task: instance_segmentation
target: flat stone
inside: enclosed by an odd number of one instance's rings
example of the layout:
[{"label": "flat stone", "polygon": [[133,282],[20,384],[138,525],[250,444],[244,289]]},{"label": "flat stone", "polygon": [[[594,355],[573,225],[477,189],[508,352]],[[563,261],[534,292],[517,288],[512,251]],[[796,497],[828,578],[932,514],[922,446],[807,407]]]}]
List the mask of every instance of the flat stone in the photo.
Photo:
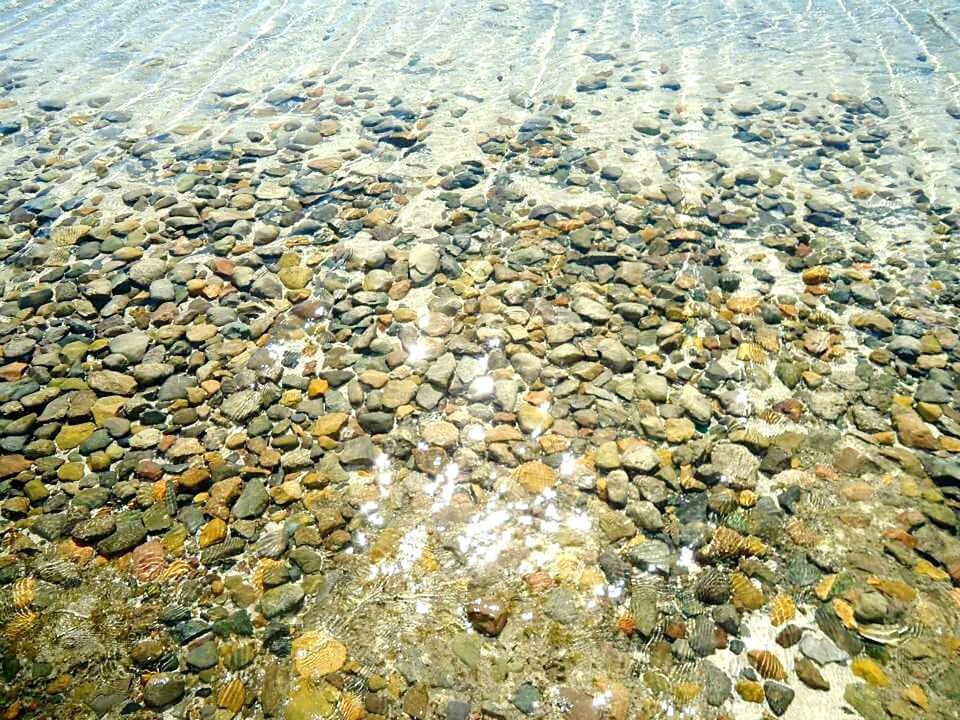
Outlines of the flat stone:
[{"label": "flat stone", "polygon": [[374,447],[371,439],[367,436],[360,436],[349,440],[345,443],[339,453],[339,460],[343,465],[352,466],[369,466],[373,464],[374,456]]},{"label": "flat stone", "polygon": [[404,712],[414,720],[424,720],[428,715],[430,707],[429,693],[426,685],[422,683],[417,683],[408,689],[404,694],[402,700],[402,707]]},{"label": "flat stone", "polygon": [[88,380],[89,386],[94,390],[105,395],[115,395],[128,396],[133,394],[138,384],[134,378],[119,372],[108,370],[98,370],[90,373]]},{"label": "flat stone", "polygon": [[807,686],[815,690],[825,691],[830,689],[830,684],[823,676],[813,662],[809,659],[805,657],[799,657],[795,663],[795,670],[798,677]]},{"label": "flat stone", "polygon": [[0,455],[0,478],[4,478],[16,475],[32,467],[32,461],[19,454],[11,454],[7,455]]},{"label": "flat stone", "polygon": [[861,716],[866,720],[874,720],[887,717],[882,705],[879,694],[873,687],[859,682],[847,685],[844,691],[844,700]]},{"label": "flat stone", "polygon": [[253,478],[246,481],[240,496],[233,505],[231,511],[234,516],[241,519],[246,518],[254,518],[262,516],[268,505],[270,499],[262,481],[258,478]]},{"label": "flat stone", "polygon": [[638,397],[649,399],[660,404],[668,399],[669,386],[665,377],[652,373],[645,373],[638,376],[636,381],[637,393]]},{"label": "flat stone", "polygon": [[116,530],[97,544],[97,551],[106,556],[118,555],[131,550],[146,539],[147,531],[141,520],[137,519],[121,519],[117,523]]},{"label": "flat stone", "polygon": [[801,653],[821,666],[831,663],[844,663],[849,659],[849,655],[841,649],[827,637],[811,633],[806,633],[801,641],[799,646]]},{"label": "flat stone", "polygon": [[621,450],[619,459],[621,466],[629,470],[638,472],[647,473],[658,467],[660,463],[659,457],[654,449],[648,445],[634,441]]},{"label": "flat stone", "polygon": [[273,618],[291,612],[299,607],[305,595],[303,588],[296,584],[288,583],[266,591],[261,598],[260,605],[261,611],[266,618]]},{"label": "flat stone", "polygon": [[446,448],[454,447],[459,442],[459,431],[456,426],[451,423],[444,421],[436,421],[428,423],[423,429],[422,432],[423,439],[430,444]]},{"label": "flat stone", "polygon": [[705,423],[709,422],[712,415],[712,407],[709,400],[695,388],[691,385],[685,385],[681,391],[678,402],[681,407],[696,421],[701,423]]},{"label": "flat stone", "polygon": [[78,447],[93,434],[97,427],[94,423],[82,423],[75,425],[66,425],[62,426],[55,439],[57,446],[62,450],[74,449]]},{"label": "flat stone", "polygon": [[150,678],[145,685],[143,691],[144,702],[149,708],[160,709],[169,706],[182,698],[185,692],[185,680],[179,676],[172,674],[160,674]]},{"label": "flat stone", "polygon": [[337,434],[346,423],[349,417],[346,413],[338,412],[334,413],[329,413],[318,418],[315,422],[312,428],[313,434],[319,436],[331,436]]},{"label": "flat stone", "polygon": [[518,424],[523,431],[530,433],[542,434],[553,425],[554,419],[549,411],[540,407],[526,403],[522,403],[517,410],[517,420]]},{"label": "flat stone", "polygon": [[856,328],[869,330],[879,335],[884,336],[893,334],[894,328],[892,321],[878,311],[868,311],[853,315],[850,319],[850,325]]},{"label": "flat stone", "polygon": [[300,290],[306,287],[313,277],[313,272],[310,268],[303,266],[294,266],[280,269],[277,275],[284,287],[291,290]]},{"label": "flat stone", "polygon": [[574,300],[571,306],[573,310],[583,317],[598,323],[605,323],[612,317],[612,313],[601,303],[587,296],[580,296]]},{"label": "flat stone", "polygon": [[255,390],[244,390],[230,395],[223,402],[220,409],[223,415],[232,420],[239,423],[251,417],[260,410],[262,403],[262,397],[260,392]]},{"label": "flat stone", "polygon": [[701,665],[701,676],[704,688],[704,697],[710,706],[719,707],[725,703],[731,695],[733,684],[728,675],[710,662],[704,661]]},{"label": "flat stone", "polygon": [[437,246],[421,243],[414,246],[411,250],[409,255],[410,277],[414,284],[422,284],[431,278],[436,272],[439,266],[440,256]]},{"label": "flat stone", "polygon": [[795,691],[787,685],[782,683],[768,680],[764,685],[764,695],[771,710],[775,715],[779,717],[784,715],[795,697]]},{"label": "flat stone", "polygon": [[143,258],[131,266],[128,272],[130,279],[142,287],[149,287],[150,283],[162,277],[166,271],[166,263],[162,260],[154,258]]},{"label": "flat stone", "polygon": [[217,643],[212,640],[207,640],[196,644],[190,647],[187,653],[186,660],[189,666],[196,670],[201,670],[213,667],[217,664],[219,659]]},{"label": "flat stone", "polygon": [[516,475],[518,482],[529,492],[533,494],[539,493],[551,486],[557,481],[557,473],[554,469],[543,463],[538,461],[532,461],[524,463],[517,468]]},{"label": "flat stone", "polygon": [[710,460],[716,471],[730,484],[749,489],[755,487],[757,480],[760,462],[745,446],[733,443],[718,443],[712,450]]},{"label": "flat stone", "polygon": [[382,401],[384,406],[391,409],[395,409],[410,402],[413,398],[418,388],[417,384],[411,380],[390,380],[383,389]]},{"label": "flat stone", "polygon": [[538,709],[540,702],[540,693],[534,686],[528,683],[523,683],[516,691],[511,699],[511,703],[519,710],[525,714],[532,714]]},{"label": "flat stone", "polygon": [[923,421],[918,414],[912,411],[904,411],[895,415],[893,419],[900,441],[908,447],[930,450],[939,450],[939,444],[928,426]]},{"label": "flat stone", "polygon": [[111,353],[122,355],[128,359],[131,363],[138,363],[142,360],[150,342],[149,336],[141,332],[128,332],[112,338],[109,345]]}]

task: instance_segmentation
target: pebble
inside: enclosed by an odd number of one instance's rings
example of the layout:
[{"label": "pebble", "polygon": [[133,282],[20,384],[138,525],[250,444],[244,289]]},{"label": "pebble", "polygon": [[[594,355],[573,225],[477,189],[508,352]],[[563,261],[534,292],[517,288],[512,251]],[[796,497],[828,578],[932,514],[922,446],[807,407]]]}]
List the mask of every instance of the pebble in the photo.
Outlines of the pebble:
[{"label": "pebble", "polygon": [[795,696],[794,690],[788,686],[782,683],[769,680],[764,683],[764,695],[771,710],[777,717],[783,716],[787,711]]},{"label": "pebble", "polygon": [[535,713],[540,704],[540,695],[538,690],[532,684],[523,684],[518,687],[511,700],[512,704],[523,713],[528,715]]},{"label": "pebble", "polygon": [[812,661],[804,657],[796,659],[795,668],[797,676],[804,684],[813,689],[825,691],[830,689],[830,684],[823,676]]},{"label": "pebble", "polygon": [[[949,708],[960,686],[941,644],[955,635],[949,587],[960,579],[953,511],[960,479],[956,368],[960,342],[950,322],[958,288],[952,238],[960,224],[946,198],[929,199],[906,167],[913,138],[889,118],[884,99],[721,83],[711,107],[673,97],[683,86],[667,65],[637,74],[627,51],[590,46],[572,98],[524,92],[504,77],[503,116],[488,124],[475,111],[502,101],[469,95],[420,97],[416,82],[393,99],[348,63],[324,81],[304,77],[270,90],[217,87],[210,99],[226,119],[249,107],[243,130],[207,134],[199,121],[143,136],[138,109],[116,110],[112,99],[41,99],[23,119],[0,123],[5,148],[46,161],[10,163],[0,184],[4,319],[0,332],[0,473],[4,527],[0,574],[18,611],[4,618],[4,636],[19,661],[7,669],[11,695],[33,697],[67,675],[57,706],[76,715],[71,687],[97,687],[84,711],[163,710],[188,695],[198,717],[359,715],[466,718],[474,709],[491,717],[561,712],[568,718],[625,720],[643,712],[640,701],[682,703],[692,715],[727,704],[732,693],[778,716],[793,714],[796,688],[830,689],[819,667],[844,663],[860,681],[845,687],[845,702],[867,718]],[[595,135],[610,106],[634,96],[644,110],[617,140]],[[743,637],[755,617],[776,625],[785,673]],[[708,659],[725,647],[756,665],[733,678]],[[878,201],[908,229],[892,240],[876,230]],[[658,684],[661,668],[698,662],[699,676]],[[450,79],[424,55],[406,67],[426,79]],[[469,127],[468,148],[436,144]],[[695,122],[706,148],[678,141]],[[33,80],[12,74],[10,104]],[[103,667],[121,668],[114,684],[93,675]],[[650,640],[649,653],[634,667],[631,652]],[[377,677],[387,652],[398,672]],[[115,618],[90,631],[86,618]]]},{"label": "pebble", "polygon": [[799,647],[802,654],[822,666],[831,663],[845,663],[849,658],[848,654],[843,651],[839,648],[828,638],[811,633],[806,633],[802,639]]},{"label": "pebble", "polygon": [[298,585],[287,583],[266,591],[261,598],[260,607],[265,617],[271,618],[290,613],[300,606],[305,596],[303,588]]},{"label": "pebble", "polygon": [[508,615],[508,609],[506,603],[496,598],[481,598],[471,602],[466,606],[465,611],[468,620],[477,631],[489,636],[496,637],[501,633],[506,624]]},{"label": "pebble", "polygon": [[171,674],[160,674],[149,679],[144,686],[143,691],[144,702],[150,709],[162,709],[179,701],[185,695],[185,683],[183,679]]}]

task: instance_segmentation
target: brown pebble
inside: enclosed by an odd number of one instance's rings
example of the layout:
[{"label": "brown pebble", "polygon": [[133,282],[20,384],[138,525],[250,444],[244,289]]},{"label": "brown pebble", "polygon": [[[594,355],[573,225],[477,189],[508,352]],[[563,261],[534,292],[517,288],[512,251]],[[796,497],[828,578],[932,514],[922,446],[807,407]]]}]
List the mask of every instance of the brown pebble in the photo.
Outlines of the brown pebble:
[{"label": "brown pebble", "polygon": [[788,648],[797,644],[800,640],[803,633],[802,629],[794,625],[788,625],[780,631],[776,638],[777,644],[784,648]]},{"label": "brown pebble", "polygon": [[800,657],[795,664],[795,670],[797,675],[803,683],[812,689],[826,691],[830,689],[830,684],[822,675],[813,662],[805,657]]},{"label": "brown pebble", "polygon": [[501,633],[507,621],[508,608],[506,603],[496,598],[479,598],[466,605],[466,615],[471,624],[477,631],[489,636],[494,637]]}]

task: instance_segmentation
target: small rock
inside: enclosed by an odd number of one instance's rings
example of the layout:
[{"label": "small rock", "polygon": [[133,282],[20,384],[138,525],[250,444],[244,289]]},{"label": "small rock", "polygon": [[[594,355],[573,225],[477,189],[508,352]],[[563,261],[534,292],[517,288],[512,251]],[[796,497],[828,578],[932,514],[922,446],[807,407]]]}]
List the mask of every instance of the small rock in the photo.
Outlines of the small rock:
[{"label": "small rock", "polygon": [[415,720],[422,720],[428,716],[430,704],[428,689],[426,685],[422,683],[417,683],[407,690],[403,697],[402,702],[403,711],[408,715]]},{"label": "small rock", "polygon": [[800,652],[821,666],[831,663],[844,663],[849,659],[849,655],[841,649],[827,637],[808,632],[800,642]]},{"label": "small rock", "polygon": [[796,659],[795,666],[795,670],[798,677],[805,684],[812,689],[825,691],[830,689],[830,684],[823,676],[812,661],[804,657]]},{"label": "small rock", "polygon": [[779,682],[771,681],[764,682],[764,693],[768,704],[772,712],[779,717],[785,713],[795,697],[795,691],[788,686]]},{"label": "small rock", "polygon": [[538,690],[532,685],[527,682],[518,687],[510,702],[519,710],[525,714],[531,714],[539,707],[540,701],[540,695]]},{"label": "small rock", "polygon": [[242,519],[247,518],[261,517],[268,506],[270,498],[264,486],[263,481],[258,478],[252,478],[245,483],[242,493],[230,510],[235,517]]},{"label": "small rock", "polygon": [[299,607],[305,595],[304,591],[299,585],[288,583],[266,591],[263,595],[260,602],[261,611],[265,617],[271,618],[291,612]]},{"label": "small rock", "polygon": [[143,690],[144,703],[149,707],[155,709],[160,709],[170,705],[181,699],[185,692],[185,682],[181,677],[170,674],[160,674],[152,677],[148,680]]},{"label": "small rock", "polygon": [[469,603],[465,609],[468,620],[477,631],[492,637],[498,636],[505,626],[508,615],[508,609],[507,604],[496,598],[479,598]]}]

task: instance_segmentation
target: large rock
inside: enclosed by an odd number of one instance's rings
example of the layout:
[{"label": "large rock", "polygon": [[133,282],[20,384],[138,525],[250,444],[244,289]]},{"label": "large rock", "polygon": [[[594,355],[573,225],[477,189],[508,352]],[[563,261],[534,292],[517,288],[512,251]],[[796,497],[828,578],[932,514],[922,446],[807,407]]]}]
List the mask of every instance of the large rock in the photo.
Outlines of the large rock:
[{"label": "large rock", "polygon": [[895,415],[893,419],[901,442],[908,447],[929,450],[935,450],[939,448],[939,444],[930,429],[917,413],[912,411],[906,411]]},{"label": "large rock", "polygon": [[288,583],[266,591],[263,595],[260,603],[261,611],[265,617],[271,618],[291,612],[299,607],[305,595],[304,590],[298,585]]},{"label": "large rock", "polygon": [[176,702],[182,698],[185,692],[185,682],[183,678],[172,674],[159,674],[150,678],[144,687],[143,694],[144,704],[153,709],[161,709]]},{"label": "large rock", "polygon": [[438,249],[432,245],[421,243],[413,247],[410,252],[409,257],[410,279],[415,284],[422,284],[431,278],[436,272],[439,266],[440,256]]},{"label": "large rock", "polygon": [[221,413],[229,419],[239,423],[253,416],[261,409],[262,399],[260,392],[255,390],[244,390],[239,392],[234,393],[225,399],[221,406]]},{"label": "large rock", "polygon": [[89,386],[94,390],[105,395],[116,395],[127,396],[131,395],[135,392],[137,385],[136,380],[132,377],[119,372],[108,370],[98,370],[90,373],[88,380]]},{"label": "large rock", "polygon": [[232,506],[232,514],[236,517],[242,519],[260,517],[266,509],[270,499],[262,481],[258,478],[254,478],[247,481],[240,496]]},{"label": "large rock", "polygon": [[733,443],[720,443],[713,448],[711,455],[711,464],[715,470],[726,482],[735,487],[752,489],[756,485],[760,461],[744,446]]},{"label": "large rock", "polygon": [[631,442],[620,452],[620,463],[622,467],[635,472],[647,473],[659,466],[660,462],[659,458],[655,450],[651,447],[639,442]]},{"label": "large rock", "polygon": [[117,555],[127,552],[143,542],[146,538],[148,532],[140,519],[126,519],[120,518],[117,523],[115,531],[97,544],[97,551],[105,556]]}]

